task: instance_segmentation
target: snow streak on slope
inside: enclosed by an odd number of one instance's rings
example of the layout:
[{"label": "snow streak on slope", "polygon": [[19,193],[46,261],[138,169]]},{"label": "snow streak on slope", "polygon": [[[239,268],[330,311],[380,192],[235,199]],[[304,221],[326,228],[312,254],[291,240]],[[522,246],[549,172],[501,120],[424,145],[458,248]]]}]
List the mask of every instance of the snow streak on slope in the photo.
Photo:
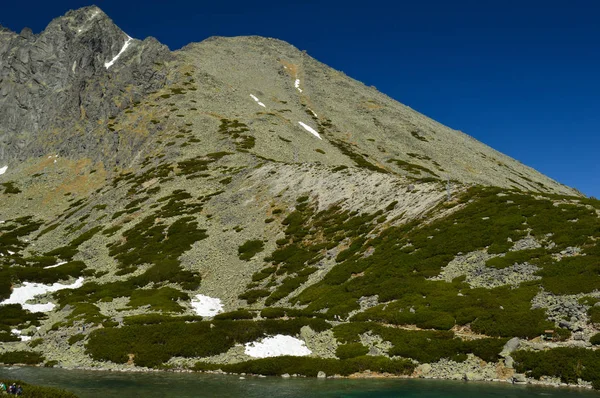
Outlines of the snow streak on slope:
[{"label": "snow streak on slope", "polygon": [[315,136],[320,139],[322,139],[319,133],[311,127],[302,122],[298,122],[303,128]]},{"label": "snow streak on slope", "polygon": [[257,104],[263,107],[266,107],[264,103],[260,102],[260,101],[257,97],[252,94],[249,95],[254,99]]},{"label": "snow streak on slope", "polygon": [[106,69],[109,69],[119,58],[127,49],[130,45],[133,39],[129,36],[127,36],[127,39],[119,53],[110,61],[105,63],[104,65]]}]

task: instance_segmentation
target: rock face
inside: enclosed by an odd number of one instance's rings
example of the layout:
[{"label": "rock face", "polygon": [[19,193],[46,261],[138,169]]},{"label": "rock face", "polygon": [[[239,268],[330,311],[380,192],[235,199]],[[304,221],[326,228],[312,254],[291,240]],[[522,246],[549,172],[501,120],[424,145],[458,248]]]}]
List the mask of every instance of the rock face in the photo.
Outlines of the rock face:
[{"label": "rock face", "polygon": [[[96,139],[91,139],[98,121],[114,116],[129,104],[140,99],[146,94],[164,85],[166,76],[164,68],[157,66],[171,57],[167,48],[152,38],[141,41],[132,39],[120,29],[98,7],[87,7],[69,13],[52,21],[42,33],[35,35],[27,28],[19,34],[5,30],[0,31],[0,152],[0,161],[20,160],[53,152],[74,156],[86,156],[94,153]],[[105,66],[119,54],[121,54],[109,69]],[[127,41],[127,49],[120,53]]]}]

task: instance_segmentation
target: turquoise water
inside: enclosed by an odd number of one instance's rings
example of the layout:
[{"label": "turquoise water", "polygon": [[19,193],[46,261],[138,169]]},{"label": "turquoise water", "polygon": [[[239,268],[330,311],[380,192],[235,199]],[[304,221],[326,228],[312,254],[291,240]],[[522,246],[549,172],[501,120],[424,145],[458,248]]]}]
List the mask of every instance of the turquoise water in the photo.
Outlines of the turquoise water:
[{"label": "turquoise water", "polygon": [[167,373],[122,373],[98,372],[23,367],[0,368],[0,381],[4,378],[14,378],[37,384],[64,388],[77,394],[82,398],[111,397],[142,397],[146,398],[159,397],[176,397],[180,398],[195,397],[268,398],[281,397],[291,398],[302,397],[355,398],[359,397],[480,398],[498,398],[502,397],[515,398],[549,397],[564,398],[600,398],[600,393],[562,388],[522,386],[497,383],[482,383],[433,380],[411,380],[397,379],[375,380],[353,380],[283,379],[275,377],[263,378],[248,377],[242,381],[237,376]]}]

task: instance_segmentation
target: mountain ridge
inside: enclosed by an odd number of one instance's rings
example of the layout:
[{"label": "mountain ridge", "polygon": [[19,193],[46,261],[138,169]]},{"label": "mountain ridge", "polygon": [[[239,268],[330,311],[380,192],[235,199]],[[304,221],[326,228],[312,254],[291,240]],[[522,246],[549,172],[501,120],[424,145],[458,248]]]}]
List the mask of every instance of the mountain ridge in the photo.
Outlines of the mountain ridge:
[{"label": "mountain ridge", "polygon": [[[600,204],[464,134],[444,126],[316,60],[286,42],[259,37],[211,38],[172,52],[152,39],[133,41],[94,6],[54,19],[49,30],[31,38],[0,39],[0,300],[0,361],[101,369],[169,368],[265,374],[346,375],[365,371],[422,377],[525,381],[548,377],[583,386],[600,386],[600,372],[596,372],[598,332]],[[279,334],[299,345],[303,357],[264,357],[260,347],[281,350]],[[587,370],[565,375],[551,366],[575,360],[585,364]],[[539,337],[553,327],[552,341]],[[44,38],[44,52],[31,46]],[[35,57],[42,57],[40,70],[33,66]]]}]

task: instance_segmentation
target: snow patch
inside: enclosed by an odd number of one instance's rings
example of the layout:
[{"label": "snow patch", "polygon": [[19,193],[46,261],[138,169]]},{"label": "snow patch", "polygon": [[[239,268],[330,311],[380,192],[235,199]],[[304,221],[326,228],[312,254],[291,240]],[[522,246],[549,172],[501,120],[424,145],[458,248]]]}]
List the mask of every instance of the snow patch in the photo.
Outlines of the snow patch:
[{"label": "snow patch", "polygon": [[221,300],[218,298],[214,298],[200,294],[197,294],[191,302],[191,306],[195,311],[197,315],[208,317],[211,317],[219,313],[223,312],[223,306]]},{"label": "snow patch", "polygon": [[110,61],[104,64],[105,68],[108,69],[112,66],[127,49],[130,45],[133,39],[129,36],[127,36],[127,39],[119,53]]},{"label": "snow patch", "polygon": [[302,93],[303,91],[300,87],[300,79],[296,79],[294,85],[297,90]]},{"label": "snow patch", "polygon": [[322,140],[322,139],[319,133],[311,127],[302,122],[298,122],[302,127],[312,134],[318,138]]},{"label": "snow patch", "polygon": [[60,262],[54,265],[44,267],[43,269],[49,269],[58,267],[67,263],[66,261],[62,261],[64,262]]},{"label": "snow patch", "polygon": [[24,282],[22,287],[14,288],[9,298],[0,303],[0,305],[13,304],[20,304],[22,308],[30,311],[31,312],[48,312],[54,309],[55,304],[51,303],[41,304],[25,304],[30,300],[48,293],[66,289],[73,289],[80,288],[83,284],[84,278],[80,277],[72,285],[67,285],[59,283],[55,283],[51,285],[46,285],[39,283]]},{"label": "snow patch", "polygon": [[261,102],[260,101],[257,97],[252,94],[250,94],[251,98],[253,98],[257,104],[261,106],[266,108],[265,104]]},{"label": "snow patch", "polygon": [[31,337],[30,336],[26,336],[22,335],[20,330],[16,329],[11,329],[11,333],[19,337],[21,341],[30,341],[31,339]]},{"label": "snow patch", "polygon": [[318,116],[312,109],[308,108],[308,109],[315,117],[319,117]]},{"label": "snow patch", "polygon": [[272,337],[267,337],[258,342],[245,343],[245,354],[255,358],[262,358],[282,356],[307,356],[312,353],[306,346],[304,341],[290,336],[288,336],[279,334]]},{"label": "snow patch", "polygon": [[0,175],[2,175],[7,171],[8,167],[7,165],[0,168]]}]

